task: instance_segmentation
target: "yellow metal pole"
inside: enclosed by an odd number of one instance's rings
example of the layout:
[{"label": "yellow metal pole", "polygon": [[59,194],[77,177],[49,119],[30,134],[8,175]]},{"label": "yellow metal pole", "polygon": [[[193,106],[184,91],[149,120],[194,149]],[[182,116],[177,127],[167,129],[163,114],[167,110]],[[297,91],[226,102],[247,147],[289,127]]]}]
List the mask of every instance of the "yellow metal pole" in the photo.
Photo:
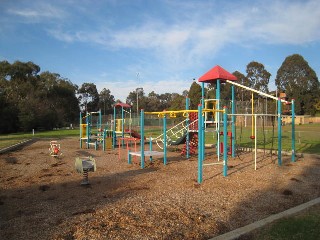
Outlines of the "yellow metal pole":
[{"label": "yellow metal pole", "polygon": [[252,126],[251,135],[253,138],[254,134],[254,114],[253,116],[254,112],[254,96],[252,91]]}]

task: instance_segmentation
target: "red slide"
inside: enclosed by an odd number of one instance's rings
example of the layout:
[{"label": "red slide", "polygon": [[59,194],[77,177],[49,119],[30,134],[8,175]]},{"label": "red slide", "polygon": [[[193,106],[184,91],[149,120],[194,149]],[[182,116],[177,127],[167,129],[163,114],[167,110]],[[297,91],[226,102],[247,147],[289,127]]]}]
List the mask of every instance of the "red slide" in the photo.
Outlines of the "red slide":
[{"label": "red slide", "polygon": [[129,129],[126,129],[125,131],[126,133],[130,133],[132,137],[136,138],[141,139],[141,135],[136,131],[132,129],[131,128],[131,133]]}]

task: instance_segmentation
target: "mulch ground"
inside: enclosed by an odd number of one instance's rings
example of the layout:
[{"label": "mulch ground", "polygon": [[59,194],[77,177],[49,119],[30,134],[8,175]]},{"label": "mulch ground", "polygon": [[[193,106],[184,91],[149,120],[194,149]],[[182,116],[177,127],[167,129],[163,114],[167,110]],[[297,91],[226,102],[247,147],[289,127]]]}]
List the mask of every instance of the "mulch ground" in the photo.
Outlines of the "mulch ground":
[{"label": "mulch ground", "polygon": [[[117,150],[105,151],[79,148],[79,141],[76,137],[59,140],[63,154],[59,159],[51,157],[48,150],[50,140],[39,140],[20,149],[0,155],[0,235],[2,239],[203,239],[207,239],[248,224],[305,202],[320,196],[320,156],[305,155],[292,164],[290,156],[284,156],[282,166],[278,166],[276,156],[271,157],[260,153],[258,157],[258,167],[255,171],[252,153],[241,154],[233,159],[229,159],[228,177],[222,177],[222,165],[204,166],[204,181],[200,186],[197,182],[197,155],[188,160],[180,156],[179,152],[169,152],[168,165],[163,165],[162,160],[154,158],[151,163],[146,157],[146,168],[140,169],[138,158],[133,158],[133,164],[129,165],[127,161],[126,150],[122,149],[120,159]],[[97,171],[89,173],[90,186],[81,186],[82,175],[78,174],[74,169],[75,157],[93,156],[97,164]],[[207,149],[206,163],[218,161],[212,149]]]}]

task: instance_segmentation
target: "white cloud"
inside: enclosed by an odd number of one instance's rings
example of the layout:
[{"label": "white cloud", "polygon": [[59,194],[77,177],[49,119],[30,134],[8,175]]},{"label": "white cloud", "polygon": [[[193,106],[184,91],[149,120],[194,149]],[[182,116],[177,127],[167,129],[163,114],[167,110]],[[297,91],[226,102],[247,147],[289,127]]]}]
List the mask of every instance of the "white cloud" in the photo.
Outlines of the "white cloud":
[{"label": "white cloud", "polygon": [[7,11],[9,14],[18,16],[29,21],[38,22],[43,20],[44,19],[60,19],[65,17],[67,13],[63,10],[51,4],[43,2],[36,2],[34,6],[26,7],[19,7],[9,8]]},{"label": "white cloud", "polygon": [[[174,18],[174,22],[170,25],[166,24],[164,20],[158,19],[153,19],[148,16],[147,21],[139,25],[126,26],[114,29],[103,26],[98,27],[98,30],[76,29],[72,31],[63,29],[56,29],[48,31],[52,36],[62,41],[71,42],[76,41],[94,43],[112,51],[122,49],[140,50],[141,49],[148,51],[154,55],[165,67],[182,69],[187,68],[196,62],[200,62],[208,57],[212,57],[229,44],[234,43],[244,46],[249,43],[254,45],[258,43],[281,44],[303,44],[314,41],[319,41],[320,37],[320,4],[313,0],[300,2],[298,1],[270,1],[267,5],[263,2],[252,5],[237,5],[238,8],[231,9],[225,13],[216,12],[215,9],[205,10],[203,15],[199,14],[203,9],[194,9],[194,13],[190,12],[189,18],[185,19]],[[176,16],[185,11],[182,4],[180,8],[175,12]],[[191,9],[190,3],[185,9]],[[204,5],[207,7],[212,7],[215,5]]]},{"label": "white cloud", "polygon": [[276,2],[267,7],[265,6],[255,10],[253,15],[253,19],[258,21],[249,29],[251,34],[258,39],[273,44],[288,44],[299,45],[320,40],[320,33],[318,29],[320,28],[320,6],[319,1],[313,0],[309,1]]},{"label": "white cloud", "polygon": [[96,85],[99,93],[103,88],[109,89],[114,96],[116,100],[119,99],[124,102],[125,102],[127,96],[138,87],[142,87],[146,96],[151,92],[154,91],[158,94],[167,93],[173,93],[173,92],[181,94],[185,90],[189,90],[192,83],[192,79],[188,80],[190,81],[176,79],[172,78],[174,79],[156,81],[144,82],[139,84],[136,80],[120,81],[105,81],[101,80],[96,82]]}]

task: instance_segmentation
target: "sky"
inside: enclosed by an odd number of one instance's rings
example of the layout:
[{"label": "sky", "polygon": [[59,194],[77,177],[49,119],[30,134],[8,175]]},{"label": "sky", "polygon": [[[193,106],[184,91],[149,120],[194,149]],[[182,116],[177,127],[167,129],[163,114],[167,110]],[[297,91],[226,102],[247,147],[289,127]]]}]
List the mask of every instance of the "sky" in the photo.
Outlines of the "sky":
[{"label": "sky", "polygon": [[228,0],[87,0],[0,0],[0,61],[7,61],[11,63],[18,60],[24,62],[31,61],[41,67],[41,72],[48,71],[59,75],[80,86],[84,83],[95,83],[99,92],[104,88],[109,89],[116,99],[124,101],[130,92],[142,87],[146,95],[152,91],[156,93],[180,93],[189,89],[191,84],[214,66],[219,65],[230,72],[238,71],[246,75],[246,67],[252,60],[263,64],[266,70],[272,74],[269,85],[270,91],[275,89],[274,79],[285,58],[293,54],[301,54],[320,78],[320,0]]}]

